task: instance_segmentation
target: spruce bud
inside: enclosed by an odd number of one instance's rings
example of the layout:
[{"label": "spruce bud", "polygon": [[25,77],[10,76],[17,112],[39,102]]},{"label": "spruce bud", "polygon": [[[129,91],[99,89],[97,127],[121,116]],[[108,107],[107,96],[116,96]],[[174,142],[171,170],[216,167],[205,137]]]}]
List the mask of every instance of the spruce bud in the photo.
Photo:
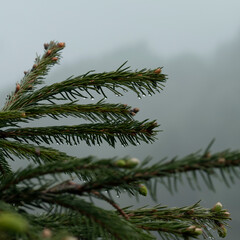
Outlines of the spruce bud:
[{"label": "spruce bud", "polygon": [[227,230],[224,225],[221,225],[220,230],[219,228],[218,233],[219,237],[224,238],[225,238],[227,234]]},{"label": "spruce bud", "polygon": [[11,213],[2,212],[0,215],[0,230],[9,232],[17,234],[23,233],[27,231],[28,225],[25,219],[23,218],[19,215]]},{"label": "spruce bud", "polygon": [[134,113],[138,113],[140,109],[138,108],[134,108],[133,111]]},{"label": "spruce bud", "polygon": [[126,165],[126,164],[125,160],[121,159],[118,160],[113,163],[116,165],[116,166],[122,168],[120,167],[125,167]]},{"label": "spruce bud", "polygon": [[155,69],[154,73],[159,74],[161,73],[161,68],[156,68],[158,69]]},{"label": "spruce bud", "polygon": [[126,162],[126,166],[129,168],[133,168],[137,166],[140,162],[139,159],[135,158],[129,158],[131,159],[127,159]]},{"label": "spruce bud", "polygon": [[16,86],[15,93],[17,93],[20,89],[21,88],[19,83],[17,83]]},{"label": "spruce bud", "polygon": [[48,50],[47,49],[46,56],[49,56],[52,52],[52,50]]},{"label": "spruce bud", "polygon": [[138,191],[141,195],[146,196],[147,196],[147,191],[148,193],[147,188],[145,185],[141,184],[139,184],[139,186],[137,187],[139,187]]},{"label": "spruce bud", "polygon": [[49,44],[48,43],[44,43],[44,49],[47,50],[49,46]]},{"label": "spruce bud", "polygon": [[201,228],[195,228],[195,229],[194,233],[198,235],[201,235],[203,232]]},{"label": "spruce bud", "polygon": [[42,236],[45,238],[50,238],[52,235],[52,233],[50,229],[46,228],[42,231]]},{"label": "spruce bud", "polygon": [[34,64],[32,67],[32,71],[37,68],[37,64]]},{"label": "spruce bud", "polygon": [[57,57],[53,57],[52,60],[53,61],[57,61],[59,59]]},{"label": "spruce bud", "polygon": [[229,218],[230,218],[230,213],[228,211],[224,211],[223,214],[224,217]]},{"label": "spruce bud", "polygon": [[65,47],[65,43],[63,42],[59,42],[58,45],[58,47],[63,48]]},{"label": "spruce bud", "polygon": [[217,202],[211,210],[212,211],[216,212],[220,212],[222,209],[223,205],[219,202]]}]

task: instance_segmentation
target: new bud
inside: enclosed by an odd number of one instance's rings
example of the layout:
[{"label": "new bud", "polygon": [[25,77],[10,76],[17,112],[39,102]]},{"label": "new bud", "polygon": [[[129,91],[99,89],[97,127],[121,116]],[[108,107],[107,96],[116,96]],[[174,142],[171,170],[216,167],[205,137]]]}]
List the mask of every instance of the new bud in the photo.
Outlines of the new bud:
[{"label": "new bud", "polygon": [[135,158],[129,158],[131,159],[127,159],[126,162],[126,166],[129,168],[133,168],[137,166],[140,162],[139,159]]},{"label": "new bud", "polygon": [[139,184],[139,189],[138,190],[141,195],[146,196],[147,196],[148,191],[146,186],[142,184]]},{"label": "new bud", "polygon": [[217,202],[211,210],[212,211],[216,212],[220,212],[222,209],[223,205],[219,202]]},{"label": "new bud", "polygon": [[195,229],[194,233],[198,235],[201,235],[203,232],[201,228],[195,228]]},{"label": "new bud", "polygon": [[17,83],[16,86],[15,93],[17,93],[20,89],[21,87],[19,83]]},{"label": "new bud", "polygon": [[58,45],[58,47],[63,48],[65,47],[65,43],[63,42],[59,42]]},{"label": "new bud", "polygon": [[223,226],[225,225],[222,225],[220,230],[218,230],[218,233],[219,237],[224,238],[225,238],[227,234],[227,229]]},{"label": "new bud", "polygon": [[11,213],[6,213],[6,212],[0,214],[0,230],[9,232],[17,234],[23,233],[27,231],[28,225],[25,219],[24,219],[19,215]]},{"label": "new bud", "polygon": [[46,228],[42,231],[42,236],[45,238],[50,238],[52,235],[52,233],[50,229]]},{"label": "new bud", "polygon": [[114,163],[116,166],[121,168],[126,166],[126,162],[122,159],[115,161]]}]

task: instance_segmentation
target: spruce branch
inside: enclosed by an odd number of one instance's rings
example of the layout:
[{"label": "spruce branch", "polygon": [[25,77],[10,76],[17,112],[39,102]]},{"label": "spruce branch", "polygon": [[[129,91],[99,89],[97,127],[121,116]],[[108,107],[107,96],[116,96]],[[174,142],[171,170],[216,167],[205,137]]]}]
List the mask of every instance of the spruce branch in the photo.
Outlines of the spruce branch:
[{"label": "spruce branch", "polygon": [[11,169],[9,164],[8,163],[8,162],[5,157],[2,149],[0,147],[0,177],[4,176],[10,173],[11,173]]},{"label": "spruce branch", "polygon": [[213,208],[209,209],[201,207],[198,202],[192,206],[179,208],[168,208],[164,206],[157,206],[153,208],[141,208],[136,210],[132,210],[124,209],[125,213],[129,216],[129,221],[137,225],[141,228],[154,231],[157,231],[161,234],[174,234],[182,236],[191,236],[193,237],[198,235],[196,232],[196,228],[202,229],[204,235],[208,237],[213,237],[209,229],[213,229],[221,233],[223,226],[226,227],[227,226],[226,221],[230,220],[230,214],[226,209],[222,209],[221,203],[217,203]]},{"label": "spruce branch", "polygon": [[43,82],[44,76],[46,76],[52,66],[59,62],[60,56],[61,58],[60,51],[65,47],[65,43],[52,41],[48,44],[44,44],[45,50],[45,52],[43,56],[37,56],[31,70],[27,71],[24,72],[25,75],[21,81],[16,86],[15,92],[13,92],[8,96],[8,100],[5,105],[3,109],[3,111],[10,110],[15,110],[19,109],[18,103],[29,96],[30,93],[34,91],[36,85],[38,84],[42,84]]},{"label": "spruce branch", "polygon": [[121,121],[128,120],[132,120],[133,112],[130,106],[123,104],[113,104],[105,103],[103,100],[95,104],[88,104],[82,105],[70,103],[66,104],[50,105],[46,105],[34,107],[30,107],[25,110],[26,118],[37,119],[43,116],[48,116],[53,118],[57,120],[63,117],[75,117],[94,122],[101,121],[114,121],[118,120]]},{"label": "spruce branch", "polygon": [[[68,173],[76,173],[79,179],[83,181],[86,181],[94,178],[95,179],[104,172],[109,175],[118,174],[118,172],[121,172],[115,164],[115,158],[109,159],[104,159],[98,160],[94,157],[88,157],[79,159],[79,158],[69,156],[64,154],[59,156],[59,160],[58,158],[57,161],[45,163],[44,165],[35,166],[31,165],[17,171],[8,176],[5,176],[1,181],[0,188],[2,192],[6,189],[9,189],[10,187],[22,182],[23,181],[35,179],[45,175],[49,175],[53,176],[57,174]],[[54,178],[56,181],[56,176]]]},{"label": "spruce branch", "polygon": [[[181,178],[181,174],[193,173],[191,178],[188,174],[187,179],[191,187],[193,187],[194,183],[199,186],[196,173],[198,171],[209,189],[214,190],[214,186],[212,181],[211,176],[222,178],[228,187],[230,184],[226,176],[230,175],[230,182],[233,178],[233,176],[240,178],[240,173],[234,168],[238,168],[240,164],[240,153],[237,151],[233,151],[225,150],[227,151],[219,152],[207,157],[197,153],[191,154],[179,160],[174,159],[165,163],[163,161],[148,167],[140,166],[129,171],[122,171],[117,175],[110,177],[102,178],[101,180],[93,181],[84,184],[78,191],[89,192],[94,189],[96,190],[103,189],[105,190],[116,189],[121,192],[122,189],[127,190],[132,183],[132,188],[136,190],[137,183],[142,182],[149,183],[150,179],[158,178],[160,183],[164,184],[171,192],[174,184],[175,190],[177,190],[177,180]],[[220,169],[220,174],[217,173],[216,169]],[[163,180],[167,177],[167,183]]]},{"label": "spruce branch", "polygon": [[25,159],[33,160],[35,164],[36,163],[38,164],[50,162],[59,162],[73,157],[69,156],[64,152],[48,147],[41,146],[37,146],[32,144],[21,143],[17,141],[9,141],[2,139],[0,139],[0,145],[2,149],[2,152],[3,156],[7,157],[11,159],[12,159],[11,155],[14,155],[19,158],[22,159],[27,158]]},{"label": "spruce branch", "polygon": [[[94,91],[102,95],[107,98],[102,88],[105,88],[111,91],[116,95],[121,96],[122,94],[118,89],[124,90],[125,91],[130,90],[136,93],[140,98],[142,94],[143,95],[149,94],[151,95],[162,90],[164,86],[163,84],[166,80],[166,76],[163,74],[161,74],[161,68],[154,70],[148,70],[144,69],[139,71],[133,72],[129,71],[128,68],[123,69],[118,69],[117,71],[106,73],[101,73],[91,74],[87,73],[78,77],[72,78],[72,77],[60,83],[55,83],[49,86],[46,86],[40,89],[28,94],[27,96],[22,96],[22,98],[17,100],[13,103],[11,107],[4,108],[4,110],[24,109],[29,106],[35,106],[41,101],[49,100],[52,103],[57,100],[67,100],[74,101],[77,97],[87,98],[88,95],[92,98],[94,98],[90,91]],[[84,91],[87,95],[87,96],[83,93]],[[60,93],[61,97],[59,95]]]},{"label": "spruce branch", "polygon": [[[51,205],[56,204],[74,212],[77,212],[84,216],[88,218],[90,227],[94,227],[96,224],[104,230],[105,236],[109,234],[113,239],[152,239],[151,235],[145,233],[139,229],[136,228],[127,221],[122,218],[120,218],[114,213],[110,211],[104,210],[95,206],[94,205],[83,200],[78,198],[74,198],[71,196],[61,196],[56,197],[55,195],[50,195],[46,196],[42,196],[42,200]],[[94,229],[92,232],[96,234],[100,234],[101,237],[101,232],[96,232],[97,229]],[[95,236],[90,237],[94,239],[100,236]],[[110,223],[114,222],[114,226]]]},{"label": "spruce branch", "polygon": [[24,111],[6,111],[0,112],[0,127],[17,126],[19,125],[15,124],[21,122],[27,123],[33,120],[48,116],[56,120],[58,120],[63,117],[75,117],[94,122],[101,121],[129,121],[133,119],[133,118],[139,110],[138,108],[131,109],[131,107],[124,104],[115,104],[105,103],[104,101],[100,101],[95,104],[88,104],[82,105],[71,103],[65,104],[51,105],[47,104],[30,107],[24,109]]},{"label": "spruce branch", "polygon": [[56,142],[59,144],[63,144],[65,142],[70,145],[74,145],[80,144],[80,141],[85,141],[89,145],[101,144],[104,140],[110,145],[114,147],[116,143],[117,138],[124,147],[130,144],[135,145],[140,144],[141,140],[142,141],[147,143],[155,141],[155,136],[157,132],[155,129],[158,125],[155,121],[148,122],[146,121],[141,122],[135,121],[127,121],[125,122],[112,122],[104,123],[88,124],[84,124],[72,126],[58,126],[46,127],[24,128],[8,129],[4,131],[0,131],[0,138],[12,138],[19,141],[24,141],[26,142],[31,141],[39,144],[42,142],[49,144]]}]

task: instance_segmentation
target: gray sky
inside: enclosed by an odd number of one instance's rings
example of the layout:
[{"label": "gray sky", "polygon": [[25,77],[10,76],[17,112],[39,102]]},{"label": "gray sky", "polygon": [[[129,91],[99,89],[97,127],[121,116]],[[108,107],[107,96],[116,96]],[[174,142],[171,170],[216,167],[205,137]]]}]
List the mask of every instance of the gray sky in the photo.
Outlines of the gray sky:
[{"label": "gray sky", "polygon": [[98,56],[112,51],[117,48],[142,42],[146,43],[155,54],[166,57],[172,57],[184,52],[190,52],[205,56],[214,51],[216,47],[235,37],[240,28],[240,1],[236,0],[204,0],[200,1],[186,0],[170,0],[166,1],[154,0],[115,0],[63,1],[59,0],[43,1],[22,0],[20,1],[2,1],[0,12],[0,49],[1,53],[0,60],[1,72],[0,70],[1,87],[8,86],[21,78],[23,71],[30,68],[36,53],[42,54],[42,44],[51,40],[65,41],[67,45],[62,63],[73,62],[77,59]]}]

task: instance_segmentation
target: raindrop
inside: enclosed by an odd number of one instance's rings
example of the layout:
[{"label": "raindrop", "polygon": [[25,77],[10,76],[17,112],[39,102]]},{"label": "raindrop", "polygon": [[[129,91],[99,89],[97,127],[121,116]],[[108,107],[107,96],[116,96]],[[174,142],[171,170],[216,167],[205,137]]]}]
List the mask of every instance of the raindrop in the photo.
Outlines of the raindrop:
[{"label": "raindrop", "polygon": [[146,97],[146,95],[144,94],[141,96]]},{"label": "raindrop", "polygon": [[117,192],[117,196],[116,194],[117,198],[120,198],[120,196]]},{"label": "raindrop", "polygon": [[138,95],[138,99],[141,99],[140,95],[139,97]]},{"label": "raindrop", "polygon": [[94,99],[94,97],[91,97],[92,102]]}]

